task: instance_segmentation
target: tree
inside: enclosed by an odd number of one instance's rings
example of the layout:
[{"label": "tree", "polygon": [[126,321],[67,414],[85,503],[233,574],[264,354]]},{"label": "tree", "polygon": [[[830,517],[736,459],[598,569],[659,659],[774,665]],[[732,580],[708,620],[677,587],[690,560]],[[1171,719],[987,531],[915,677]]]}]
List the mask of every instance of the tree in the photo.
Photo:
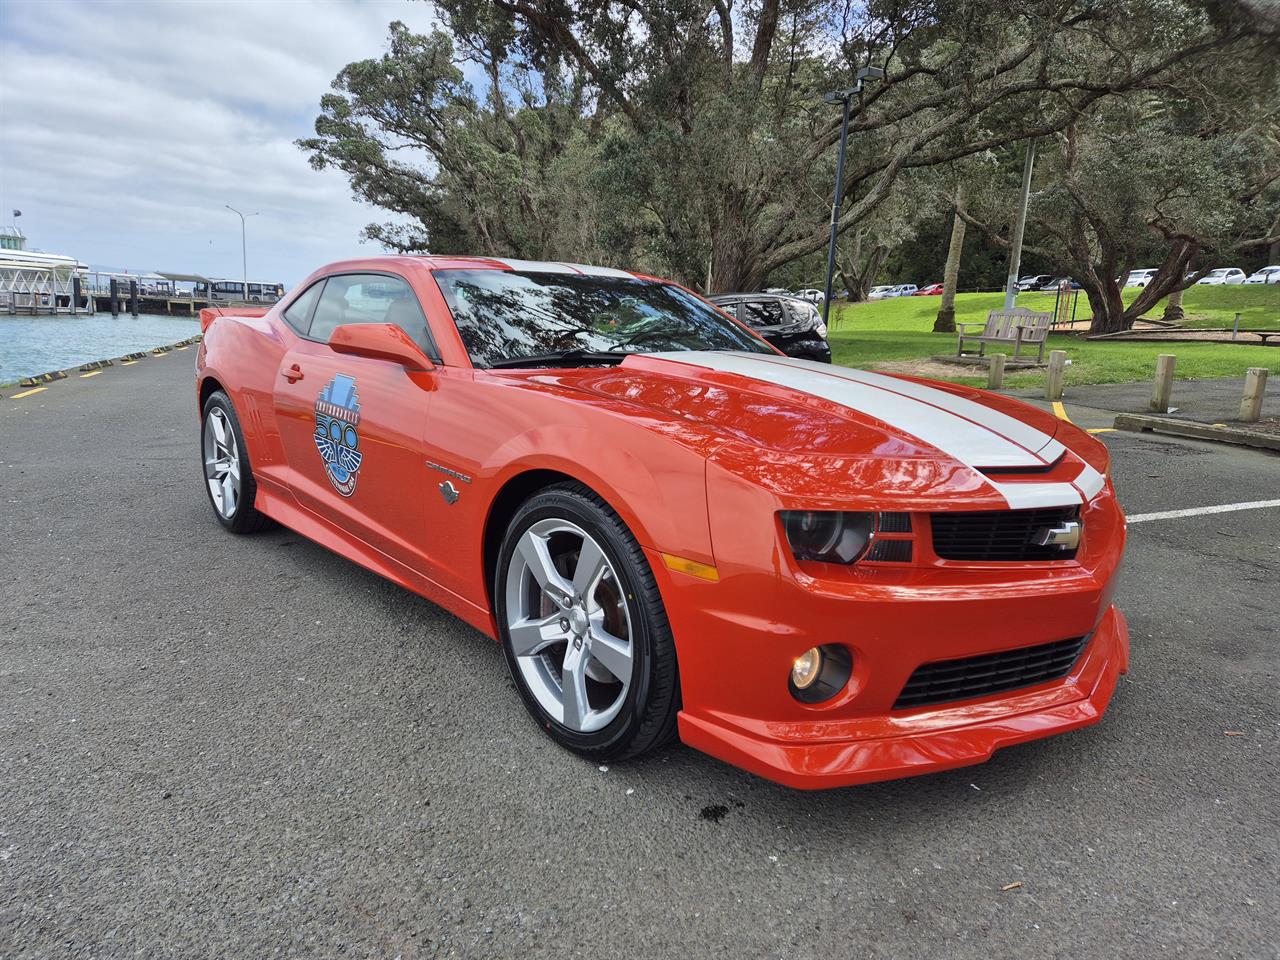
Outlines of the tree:
[{"label": "tree", "polygon": [[[1136,90],[1095,102],[1047,141],[1031,206],[1032,239],[1026,249],[1080,283],[1092,307],[1094,333],[1123,331],[1164,299],[1195,282],[1216,258],[1246,257],[1275,240],[1280,232],[1280,127],[1273,105],[1280,94],[1280,31],[1263,21],[1253,21],[1257,29],[1243,31],[1232,44],[1233,54],[1169,74],[1155,90]],[[1000,200],[991,189],[983,195],[983,210],[965,218],[1007,247],[1002,224],[1009,218],[1014,192],[1006,188]],[[1123,281],[1130,269],[1155,263],[1158,272],[1129,304],[1122,299]],[[1166,315],[1181,317],[1180,296]]]},{"label": "tree", "polygon": [[[346,171],[357,197],[409,218],[410,228],[371,224],[366,235],[410,249],[474,248],[530,256],[577,257],[585,231],[573,229],[577,210],[600,216],[593,234],[604,262],[628,262],[700,285],[710,267],[712,289],[755,289],[773,272],[822,249],[839,117],[817,94],[849,83],[856,68],[873,61],[888,71],[855,105],[839,229],[845,234],[892,197],[903,175],[1064,129],[1092,105],[1123,92],[1158,88],[1173,68],[1192,69],[1204,58],[1231,50],[1253,27],[1225,0],[1211,10],[1192,0],[1117,0],[1113,3],[1031,0],[872,0],[863,8],[816,0],[749,0],[737,9],[731,0],[440,0],[449,33],[416,38],[394,24],[388,55],[347,66],[324,98],[314,137],[300,141],[314,165]],[[454,49],[484,68],[490,90],[477,97],[450,61]]]},{"label": "tree", "polygon": [[963,248],[965,231],[963,182],[957,185],[955,196],[955,212],[944,272],[944,288],[938,313],[933,328],[933,332],[955,332],[955,300],[960,264]]}]

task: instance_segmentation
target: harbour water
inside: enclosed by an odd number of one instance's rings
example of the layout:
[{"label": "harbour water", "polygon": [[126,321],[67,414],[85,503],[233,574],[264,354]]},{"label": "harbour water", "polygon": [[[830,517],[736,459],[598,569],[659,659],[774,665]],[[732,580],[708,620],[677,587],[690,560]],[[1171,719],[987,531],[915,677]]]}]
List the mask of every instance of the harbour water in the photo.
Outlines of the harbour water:
[{"label": "harbour water", "polygon": [[126,353],[147,350],[189,338],[199,333],[199,322],[189,319],[155,315],[123,316],[114,319],[107,313],[91,316],[0,316],[0,384],[16,382],[22,378],[45,372],[77,366],[94,360],[118,357]]}]

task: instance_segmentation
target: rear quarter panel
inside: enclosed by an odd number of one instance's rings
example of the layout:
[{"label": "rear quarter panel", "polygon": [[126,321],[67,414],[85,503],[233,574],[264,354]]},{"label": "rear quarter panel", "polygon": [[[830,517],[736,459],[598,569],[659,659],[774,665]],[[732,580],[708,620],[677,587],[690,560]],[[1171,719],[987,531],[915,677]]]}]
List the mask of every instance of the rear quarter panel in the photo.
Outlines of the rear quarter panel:
[{"label": "rear quarter panel", "polygon": [[239,420],[257,480],[279,485],[283,463],[283,454],[275,421],[272,391],[285,348],[284,338],[274,309],[264,315],[256,316],[223,315],[214,317],[206,329],[197,358],[196,398],[198,403],[211,379],[229,395]]}]

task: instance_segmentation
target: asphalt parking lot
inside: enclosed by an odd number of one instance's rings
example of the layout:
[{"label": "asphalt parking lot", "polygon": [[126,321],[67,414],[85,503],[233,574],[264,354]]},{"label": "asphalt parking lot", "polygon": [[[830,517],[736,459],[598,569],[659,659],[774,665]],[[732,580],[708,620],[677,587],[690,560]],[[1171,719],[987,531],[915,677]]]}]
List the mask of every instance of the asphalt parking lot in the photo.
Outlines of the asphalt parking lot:
[{"label": "asphalt parking lot", "polygon": [[[1132,526],[1120,601],[1131,622],[1133,666],[1100,726],[1000,752],[987,764],[954,772],[826,793],[793,793],[677,745],[651,758],[602,770],[559,749],[527,720],[497,646],[439,609],[283,529],[240,539],[215,524],[200,483],[190,349],[0,403],[0,957],[981,957],[1280,957],[1280,694],[1280,508],[1145,521]],[[1132,515],[1280,497],[1280,455],[1153,436],[1106,432],[1122,502]]]}]

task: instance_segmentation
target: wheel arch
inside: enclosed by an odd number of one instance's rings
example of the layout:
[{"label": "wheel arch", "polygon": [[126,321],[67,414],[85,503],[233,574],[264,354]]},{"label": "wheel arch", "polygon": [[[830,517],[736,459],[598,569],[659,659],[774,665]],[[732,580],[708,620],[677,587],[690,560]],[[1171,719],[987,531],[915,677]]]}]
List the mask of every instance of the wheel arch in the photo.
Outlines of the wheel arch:
[{"label": "wheel arch", "polygon": [[198,400],[198,413],[203,414],[204,407],[210,395],[215,392],[220,391],[226,392],[220,381],[213,374],[207,374],[202,379],[199,387]]},{"label": "wheel arch", "polygon": [[523,503],[540,491],[556,484],[568,482],[580,485],[605,501],[616,514],[622,515],[606,494],[582,479],[557,469],[539,467],[524,469],[507,478],[490,503],[482,533],[482,558],[485,594],[491,612],[496,610],[494,588],[498,561],[503,538],[512,519]]}]

